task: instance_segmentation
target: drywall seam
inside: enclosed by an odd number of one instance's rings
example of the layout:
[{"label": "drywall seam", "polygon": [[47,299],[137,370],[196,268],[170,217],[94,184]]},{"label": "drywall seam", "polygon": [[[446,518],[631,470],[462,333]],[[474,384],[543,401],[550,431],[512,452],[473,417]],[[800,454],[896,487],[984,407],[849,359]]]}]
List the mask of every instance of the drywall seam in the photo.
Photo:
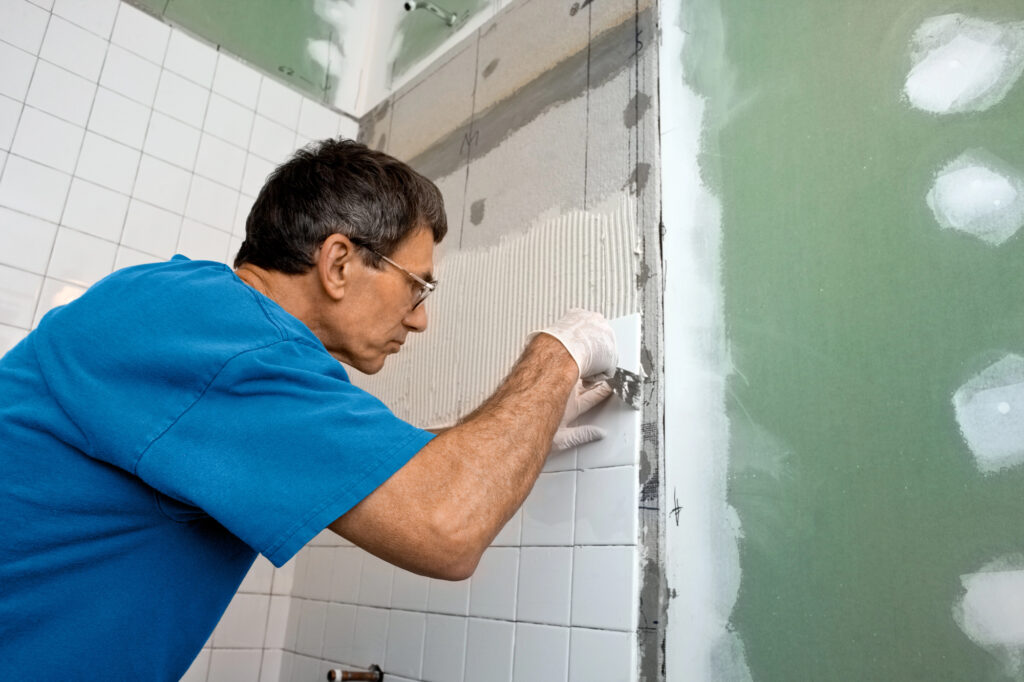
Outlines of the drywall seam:
[{"label": "drywall seam", "polygon": [[383,371],[371,377],[352,370],[352,382],[383,400],[400,418],[424,427],[448,426],[480,404],[495,389],[521,352],[528,333],[554,320],[573,306],[599,311],[610,319],[639,311],[636,278],[638,257],[634,198],[626,194],[593,211],[574,210],[537,223],[525,233],[504,238],[497,246],[449,253],[437,266],[438,290],[428,303],[429,326],[426,334],[410,336],[403,353],[389,358]]},{"label": "drywall seam", "polygon": [[[661,56],[659,60],[662,133],[661,142],[664,276],[665,476],[665,569],[669,594],[665,656],[667,681],[751,680],[740,638],[728,625],[739,587],[738,518],[728,504],[726,484],[729,432],[725,403],[725,385],[729,373],[720,269],[721,212],[719,202],[703,182],[699,160],[704,144],[706,100],[689,85],[683,63],[690,47],[688,34],[722,29],[717,3],[713,1],[686,3],[686,16],[681,2],[661,2]],[[721,66],[721,35],[702,38],[712,49],[697,56]],[[701,26],[687,25],[699,16]]]}]

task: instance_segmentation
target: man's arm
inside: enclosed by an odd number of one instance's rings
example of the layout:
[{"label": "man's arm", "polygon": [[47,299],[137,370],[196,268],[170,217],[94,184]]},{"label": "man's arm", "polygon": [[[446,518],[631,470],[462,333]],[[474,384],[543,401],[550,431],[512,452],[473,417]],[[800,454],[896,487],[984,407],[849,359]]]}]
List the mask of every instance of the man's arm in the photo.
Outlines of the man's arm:
[{"label": "man's arm", "polygon": [[535,336],[505,381],[490,399],[457,425],[439,434],[388,480],[330,526],[332,530],[383,559],[411,571],[439,578],[457,580],[471,576],[484,550],[520,506],[539,475],[579,373],[577,363],[559,340],[544,333]]}]

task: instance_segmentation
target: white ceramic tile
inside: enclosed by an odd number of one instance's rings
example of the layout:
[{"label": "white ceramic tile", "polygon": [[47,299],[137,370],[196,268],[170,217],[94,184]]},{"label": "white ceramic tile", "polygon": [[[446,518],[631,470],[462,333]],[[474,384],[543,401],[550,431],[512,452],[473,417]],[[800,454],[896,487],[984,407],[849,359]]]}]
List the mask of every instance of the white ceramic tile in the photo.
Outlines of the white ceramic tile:
[{"label": "white ceramic tile", "polygon": [[164,67],[201,85],[208,88],[212,85],[214,71],[217,59],[217,52],[212,47],[193,38],[178,30],[172,30],[170,37],[164,62]]},{"label": "white ceramic tile", "polygon": [[230,265],[233,265],[235,259],[240,249],[242,243],[242,239],[231,235],[228,242],[228,256],[225,262]]},{"label": "white ceramic tile", "polygon": [[90,286],[112,272],[117,244],[72,229],[61,227],[58,231],[46,276],[86,287]]},{"label": "white ceramic tile", "polygon": [[357,610],[352,649],[352,664],[366,667],[372,664],[379,664],[384,657],[387,638],[388,620],[388,610],[366,607],[358,607]]},{"label": "white ceramic tile", "polygon": [[270,596],[264,595],[237,593],[232,599],[217,626],[214,635],[213,642],[214,648],[262,648],[265,638],[265,633]]},{"label": "white ceramic tile", "polygon": [[634,670],[633,638],[631,633],[573,628],[571,633],[569,682],[629,682],[637,677]]},{"label": "white ceramic tile", "polygon": [[239,587],[239,591],[251,593],[270,594],[274,567],[266,558],[261,555],[257,558],[243,580]]},{"label": "white ceramic tile", "polygon": [[395,570],[394,566],[368,553],[364,558],[360,576],[359,603],[372,606],[387,607],[391,606],[391,595],[393,578]]},{"label": "white ceramic tile", "polygon": [[49,18],[48,12],[24,0],[6,0],[0,4],[0,39],[30,53],[36,54],[40,48]]},{"label": "white ceramic tile", "polygon": [[[337,546],[339,542],[335,541],[340,537],[335,533],[327,528],[321,531],[308,542],[307,545],[318,546]],[[231,202],[233,205],[237,197],[237,193],[231,197]],[[224,226],[220,227],[220,229],[228,230],[228,228]],[[191,200],[191,192],[190,194],[190,202]]]},{"label": "white ceramic tile", "polygon": [[[239,238],[244,238],[247,219],[255,200],[253,197],[241,194],[238,200],[234,217],[232,233]],[[344,538],[340,538],[341,542],[345,542]]]},{"label": "white ceramic tile", "polygon": [[7,151],[0,150],[0,175],[2,175],[4,167],[6,166],[6,162],[9,155]]},{"label": "white ceramic tile", "polygon": [[84,129],[62,120],[32,107],[24,107],[11,149],[13,153],[67,173],[73,172],[84,133]]},{"label": "white ceramic tile", "polygon": [[361,549],[354,547],[342,547],[335,550],[334,567],[330,600],[336,602],[357,603],[362,565],[366,553]]},{"label": "white ceramic tile", "polygon": [[353,643],[355,632],[356,607],[349,604],[338,604],[332,603],[327,605],[327,611],[323,657],[333,661],[345,662],[352,660]]},{"label": "white ceramic tile", "polygon": [[609,545],[616,544],[635,544],[637,540],[637,509],[638,485],[636,468],[632,466],[585,470],[578,473],[577,482],[575,529],[575,545],[596,544]]},{"label": "white ceramic tile", "polygon": [[227,232],[233,228],[234,215],[239,197],[238,192],[213,181],[196,175],[192,182],[185,211],[185,216]]},{"label": "white ceramic tile", "polygon": [[28,1],[48,11],[52,10],[53,4],[53,0],[30,0]]},{"label": "white ceramic tile", "polygon": [[419,678],[421,674],[426,624],[426,614],[406,611],[393,610],[390,615],[388,630],[388,636],[384,662],[381,666],[391,674]]},{"label": "white ceramic tile", "polygon": [[449,581],[431,578],[428,590],[428,611],[438,613],[468,616],[470,592],[470,579],[459,581]]},{"label": "white ceramic tile", "polygon": [[570,448],[565,450],[550,453],[542,470],[544,472],[567,471],[577,469],[577,448]]},{"label": "white ceramic tile", "polygon": [[[185,217],[182,222],[182,226],[177,247],[177,252],[184,255],[193,260],[204,260],[224,262],[227,256],[228,241],[230,237],[228,233],[207,226]],[[320,588],[322,582],[310,582],[308,590],[313,587]],[[318,596],[310,592],[304,596],[312,598],[327,598]],[[329,571],[327,577],[327,584],[329,588]]]},{"label": "white ceramic tile", "polygon": [[163,160],[185,169],[191,170],[194,165],[199,143],[200,135],[199,130],[159,112],[154,112],[150,121],[143,150],[147,154]]},{"label": "white ceramic tile", "polygon": [[0,242],[3,246],[0,250],[0,263],[12,266],[41,275],[45,272],[57,228],[56,224],[23,213],[0,207]]},{"label": "white ceramic tile", "polygon": [[275,164],[265,160],[252,154],[248,154],[245,165],[243,181],[241,187],[243,193],[254,196],[258,195],[270,173],[276,168]]},{"label": "white ceramic tile", "polygon": [[36,308],[32,327],[37,326],[44,315],[54,308],[71,302],[84,293],[85,288],[54,279],[45,278]]},{"label": "white ceramic tile", "polygon": [[34,56],[6,43],[0,42],[0,94],[13,98],[19,102],[24,100],[32,75],[36,60]]},{"label": "white ceramic tile", "polygon": [[427,627],[425,639],[422,676],[428,680],[443,680],[447,682],[462,682],[467,634],[467,618],[431,614],[427,616]]},{"label": "white ceramic tile", "polygon": [[5,266],[0,264],[0,323],[15,327],[27,328],[32,325],[37,299],[44,281],[41,276]]},{"label": "white ceramic tile", "polygon": [[256,116],[252,130],[251,142],[249,146],[249,151],[273,163],[280,163],[286,160],[293,152],[294,131],[270,120],[261,116]]},{"label": "white ceramic tile", "polygon": [[203,129],[207,132],[242,148],[247,147],[253,124],[254,115],[252,111],[214,92],[210,98]]},{"label": "white ceramic tile", "polygon": [[263,649],[259,682],[280,682],[285,679],[282,675],[282,669],[284,654],[283,650],[279,649]]},{"label": "white ceramic tile", "polygon": [[211,653],[209,649],[202,649],[185,674],[179,682],[207,682],[207,677]]},{"label": "white ceramic tile", "polygon": [[304,97],[300,110],[299,123],[296,132],[305,137],[316,140],[336,137],[339,123],[339,114]]},{"label": "white ceramic tile", "polygon": [[356,140],[359,130],[359,122],[343,115],[339,117],[338,136],[344,138]]},{"label": "white ceramic tile", "polygon": [[475,682],[511,682],[514,628],[511,622],[469,618],[466,655],[465,680]]},{"label": "white ceramic tile", "polygon": [[13,327],[6,325],[0,324],[0,358],[16,345],[27,335],[28,331],[24,329]]},{"label": "white ceramic tile", "polygon": [[521,550],[516,619],[522,621],[562,625],[568,625],[570,621],[572,566],[572,547],[525,547]]},{"label": "white ceramic tile", "polygon": [[290,597],[278,595],[271,595],[269,603],[269,609],[264,644],[268,648],[284,647],[289,614],[292,601]]},{"label": "white ceramic tile", "polygon": [[215,680],[219,682],[251,682],[257,679],[260,673],[261,651],[244,649],[214,649],[211,653],[208,680]]},{"label": "white ceramic tile", "polygon": [[70,183],[70,175],[13,155],[7,161],[0,184],[0,205],[11,208],[55,222],[59,220]]},{"label": "white ceramic tile", "polygon": [[242,149],[208,134],[204,133],[201,137],[199,151],[195,166],[195,173],[237,189],[241,184],[245,163],[245,153]]},{"label": "white ceramic tile", "polygon": [[115,258],[114,270],[146,264],[159,262],[161,259],[155,256],[123,246],[118,246]]},{"label": "white ceramic tile", "polygon": [[492,542],[491,546],[519,546],[521,542],[522,513],[520,508],[505,525]]},{"label": "white ceramic tile", "polygon": [[523,514],[522,545],[571,545],[573,541],[573,524],[575,477],[575,472],[541,473],[522,508]]},{"label": "white ceramic tile", "polygon": [[476,616],[511,620],[515,618],[516,602],[516,592],[520,549],[514,548],[492,548],[485,551],[471,579],[470,616]]},{"label": "white ceramic tile", "polygon": [[94,82],[98,81],[102,68],[107,47],[107,41],[57,16],[52,16],[40,52],[40,57]]},{"label": "white ceramic tile", "polygon": [[635,602],[636,598],[635,573],[637,555],[635,547],[603,546],[574,547],[571,619],[572,625],[606,629],[633,630],[636,612]]},{"label": "white ceramic tile", "polygon": [[163,70],[161,74],[154,102],[154,109],[178,119],[196,128],[202,127],[208,101],[210,94],[209,90],[187,79],[168,70]]},{"label": "white ceramic tile", "polygon": [[41,60],[37,65],[26,99],[27,104],[82,127],[86,125],[96,90],[96,84],[61,68]]},{"label": "white ceramic tile", "polygon": [[78,178],[73,178],[62,220],[62,224],[113,242],[119,241],[128,207],[130,197]]},{"label": "white ceramic tile", "polygon": [[121,2],[112,33],[111,42],[149,60],[158,64],[162,63],[170,35],[170,27],[148,14],[131,6],[126,2]]},{"label": "white ceramic tile", "polygon": [[148,106],[153,105],[160,73],[160,67],[116,45],[112,45],[108,51],[100,81],[101,85]]},{"label": "white ceramic tile", "polygon": [[292,130],[296,128],[303,98],[298,93],[268,77],[264,76],[261,84],[257,106],[258,113]]},{"label": "white ceramic tile", "polygon": [[186,204],[191,176],[188,171],[158,159],[144,154],[139,165],[138,175],[133,193],[134,197],[175,213],[183,213]]},{"label": "white ceramic tile", "polygon": [[290,604],[285,631],[285,635],[283,648],[287,650],[295,650],[299,626],[304,606],[308,600],[298,598],[293,596],[290,600]]},{"label": "white ceramic tile", "polygon": [[91,132],[87,131],[84,140],[75,175],[125,194],[131,194],[140,160],[140,152],[134,149]]},{"label": "white ceramic tile", "polygon": [[272,587],[272,594],[288,595],[292,593],[296,563],[294,558],[285,563],[282,567],[275,568]]},{"label": "white ceramic tile", "polygon": [[294,658],[294,662],[292,666],[291,682],[304,682],[308,680],[318,680],[323,679],[319,673],[321,662],[317,658],[313,658],[296,654]]},{"label": "white ceramic tile", "polygon": [[327,602],[308,600],[303,603],[296,643],[296,652],[306,655],[318,657],[322,654],[327,611]]},{"label": "white ceramic tile", "polygon": [[[330,597],[332,576],[336,554],[330,547],[311,547],[309,554],[309,561],[304,579],[306,583],[306,593],[309,598],[327,601]],[[220,259],[223,259],[223,253],[226,248],[226,235],[223,239],[223,246]],[[182,241],[185,242],[185,236],[188,232],[183,226]],[[190,257],[189,251],[182,247],[181,252]],[[206,259],[210,259],[207,255]]]},{"label": "white ceramic tile", "polygon": [[391,608],[419,611],[426,611],[429,579],[425,577],[396,567],[394,571],[394,576],[392,588]]},{"label": "white ceramic tile", "polygon": [[220,51],[215,69],[213,84],[213,91],[222,95],[242,105],[250,110],[256,109],[261,77],[259,72]]},{"label": "white ceramic tile", "polygon": [[0,96],[0,149],[9,150],[11,145],[22,109],[22,103],[8,97]]},{"label": "white ceramic tile", "polygon": [[[121,239],[121,243],[138,250],[165,259],[170,258],[174,253],[177,246],[182,219],[180,215],[158,208],[132,198],[130,202]],[[277,569],[278,572],[291,569]]]},{"label": "white ceramic tile", "polygon": [[150,112],[149,108],[101,86],[97,91],[87,127],[90,130],[136,149],[141,149],[145,138]]},{"label": "white ceramic tile", "polygon": [[513,682],[534,682],[538,680],[564,680],[568,677],[570,632],[568,628],[520,623],[516,624],[515,649],[513,667]]},{"label": "white ceramic tile", "polygon": [[105,38],[109,38],[113,27],[119,4],[119,0],[56,0],[53,6],[53,13],[70,21],[77,25]]}]

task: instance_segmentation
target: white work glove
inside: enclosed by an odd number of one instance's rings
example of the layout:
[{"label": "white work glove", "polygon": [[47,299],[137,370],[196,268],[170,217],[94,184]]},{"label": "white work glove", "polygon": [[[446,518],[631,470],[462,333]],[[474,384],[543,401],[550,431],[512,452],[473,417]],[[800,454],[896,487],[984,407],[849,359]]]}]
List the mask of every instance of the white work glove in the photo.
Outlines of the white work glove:
[{"label": "white work glove", "polygon": [[597,426],[589,425],[570,426],[578,417],[602,402],[612,394],[612,390],[609,384],[605,381],[589,384],[585,384],[582,380],[578,380],[567,401],[566,410],[554,437],[552,445],[552,450],[564,450],[597,440],[602,439],[605,435],[605,431]]},{"label": "white work glove", "polygon": [[611,377],[617,365],[618,356],[614,334],[609,324],[601,314],[576,308],[569,310],[561,319],[546,328],[531,333],[530,338],[541,332],[554,337],[561,342],[576,362],[579,369],[579,379],[586,379],[597,377],[607,379]]}]

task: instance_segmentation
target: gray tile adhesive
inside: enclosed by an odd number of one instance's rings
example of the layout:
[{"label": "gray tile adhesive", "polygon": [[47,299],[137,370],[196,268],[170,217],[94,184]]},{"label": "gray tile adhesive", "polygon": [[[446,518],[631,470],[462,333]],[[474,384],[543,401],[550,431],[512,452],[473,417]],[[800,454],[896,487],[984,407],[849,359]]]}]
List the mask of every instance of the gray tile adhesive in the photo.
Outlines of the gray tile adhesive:
[{"label": "gray tile adhesive", "polygon": [[426,333],[410,335],[402,352],[388,359],[382,372],[369,376],[350,370],[353,383],[376,395],[400,417],[420,427],[449,426],[480,404],[496,388],[522,351],[527,334],[560,317],[568,308],[581,307],[600,312],[610,319],[639,311],[639,299],[636,287],[639,251],[634,197],[615,197],[603,210],[573,210],[546,220],[538,220],[527,232],[506,237],[497,246],[449,253],[437,264],[438,291],[428,302],[429,327]]}]

